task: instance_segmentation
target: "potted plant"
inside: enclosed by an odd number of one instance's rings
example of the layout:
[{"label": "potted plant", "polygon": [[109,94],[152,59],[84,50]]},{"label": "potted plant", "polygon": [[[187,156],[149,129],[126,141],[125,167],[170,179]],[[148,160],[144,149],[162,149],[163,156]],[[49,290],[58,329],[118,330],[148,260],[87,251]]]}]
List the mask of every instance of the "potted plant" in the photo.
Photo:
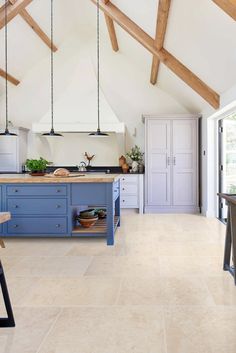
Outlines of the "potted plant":
[{"label": "potted plant", "polygon": [[30,171],[30,175],[35,176],[41,176],[45,175],[46,167],[51,163],[41,157],[39,158],[41,159],[27,159],[26,164],[27,169]]},{"label": "potted plant", "polygon": [[143,165],[143,158],[144,154],[141,150],[136,144],[130,151],[126,154],[128,158],[132,161],[132,171],[133,173],[137,173],[139,170],[139,166]]}]

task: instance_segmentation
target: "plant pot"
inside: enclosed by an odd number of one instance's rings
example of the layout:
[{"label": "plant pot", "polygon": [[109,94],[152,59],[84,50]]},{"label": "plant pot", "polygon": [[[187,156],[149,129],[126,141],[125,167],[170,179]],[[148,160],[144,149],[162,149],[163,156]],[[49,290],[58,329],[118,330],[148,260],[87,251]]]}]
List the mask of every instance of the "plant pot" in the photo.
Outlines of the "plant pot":
[{"label": "plant pot", "polygon": [[30,172],[30,175],[33,176],[44,176],[46,173],[43,171],[39,171],[37,172]]},{"label": "plant pot", "polygon": [[133,161],[132,164],[132,171],[133,173],[137,173],[138,171],[139,165],[137,161]]}]

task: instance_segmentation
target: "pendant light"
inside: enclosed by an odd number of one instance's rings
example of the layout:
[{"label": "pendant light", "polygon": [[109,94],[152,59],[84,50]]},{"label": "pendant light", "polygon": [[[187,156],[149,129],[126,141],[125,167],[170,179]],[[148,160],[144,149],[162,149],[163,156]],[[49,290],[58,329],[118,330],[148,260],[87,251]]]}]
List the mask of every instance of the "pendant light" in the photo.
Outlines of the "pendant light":
[{"label": "pendant light", "polygon": [[101,132],[100,127],[100,15],[99,4],[99,0],[97,0],[97,114],[98,122],[97,131],[89,134],[89,136],[98,137],[107,137],[110,136],[106,133]]},{"label": "pendant light", "polygon": [[0,133],[0,136],[17,136],[17,134],[13,133],[10,132],[8,128],[9,124],[8,115],[8,20],[7,16],[8,2],[9,1],[5,0],[5,44],[5,88],[5,131],[2,133]]},{"label": "pendant light", "polygon": [[53,50],[54,34],[54,21],[53,12],[54,14],[53,7],[53,0],[51,0],[51,42],[51,46],[50,51],[51,49],[51,128],[50,132],[46,133],[43,134],[43,136],[61,137],[64,136],[60,134],[55,132],[54,129],[54,54]]}]

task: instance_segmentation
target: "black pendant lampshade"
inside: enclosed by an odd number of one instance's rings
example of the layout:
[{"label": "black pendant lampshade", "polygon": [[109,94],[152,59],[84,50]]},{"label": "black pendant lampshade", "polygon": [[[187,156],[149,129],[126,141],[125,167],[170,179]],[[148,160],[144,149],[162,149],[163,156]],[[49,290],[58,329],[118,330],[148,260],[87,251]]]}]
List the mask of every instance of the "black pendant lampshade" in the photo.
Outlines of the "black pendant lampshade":
[{"label": "black pendant lampshade", "polygon": [[97,131],[95,132],[90,133],[89,136],[98,137],[108,137],[109,135],[107,133],[101,132],[100,127],[100,15],[99,4],[99,0],[97,0],[97,114],[98,122]]},{"label": "black pendant lampshade", "polygon": [[5,131],[2,133],[0,133],[0,136],[17,136],[17,134],[13,133],[10,132],[8,128],[9,124],[8,115],[8,20],[7,16],[8,6],[8,0],[5,0],[5,44]]},{"label": "black pendant lampshade", "polygon": [[53,51],[54,33],[54,18],[53,13],[54,15],[53,6],[53,0],[51,0],[51,43],[51,86],[51,128],[50,132],[42,134],[43,136],[58,137],[62,137],[63,135],[54,131],[54,55]]}]

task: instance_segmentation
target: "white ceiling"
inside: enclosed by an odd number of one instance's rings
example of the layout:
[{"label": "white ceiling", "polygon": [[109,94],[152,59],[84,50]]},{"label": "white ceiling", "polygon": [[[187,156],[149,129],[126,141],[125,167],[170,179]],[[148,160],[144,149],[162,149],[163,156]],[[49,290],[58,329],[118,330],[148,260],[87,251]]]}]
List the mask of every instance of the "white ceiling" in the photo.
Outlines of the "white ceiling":
[{"label": "white ceiling", "polygon": [[[223,93],[236,83],[236,23],[211,0],[172,0],[165,44],[165,48],[174,55],[211,87],[219,93]],[[106,58],[107,69],[111,78],[111,90],[116,83],[111,77],[125,72],[117,73],[119,58],[133,64],[139,84],[142,78],[143,88],[153,98],[153,108],[155,105],[155,92],[158,97],[161,89],[170,95],[189,111],[194,112],[201,112],[208,104],[176,76],[162,65],[160,69],[157,86],[153,88],[149,82],[152,56],[139,44],[120,28],[116,25],[120,52],[115,54],[111,49],[108,36],[104,21],[102,21],[102,41],[104,48],[103,55],[109,51],[109,58]],[[9,72],[22,81],[42,60],[49,60],[49,51],[45,44],[41,41],[27,24],[19,16],[9,23]],[[90,0],[70,0],[68,7],[68,0],[56,0],[55,5],[55,44],[60,47],[72,33],[78,37],[78,42],[95,37],[95,29],[96,21],[95,7]],[[117,6],[152,36],[154,37],[158,0],[113,0],[113,3]],[[49,0],[35,0],[26,8],[46,33],[49,33],[50,21],[49,9],[50,5]],[[0,30],[0,67],[4,68],[4,30]],[[135,101],[128,103],[132,105],[137,104],[134,93],[131,98]],[[0,79],[0,92],[3,92],[3,81]],[[15,95],[20,87],[11,87]],[[110,97],[113,102],[115,97]]]}]

